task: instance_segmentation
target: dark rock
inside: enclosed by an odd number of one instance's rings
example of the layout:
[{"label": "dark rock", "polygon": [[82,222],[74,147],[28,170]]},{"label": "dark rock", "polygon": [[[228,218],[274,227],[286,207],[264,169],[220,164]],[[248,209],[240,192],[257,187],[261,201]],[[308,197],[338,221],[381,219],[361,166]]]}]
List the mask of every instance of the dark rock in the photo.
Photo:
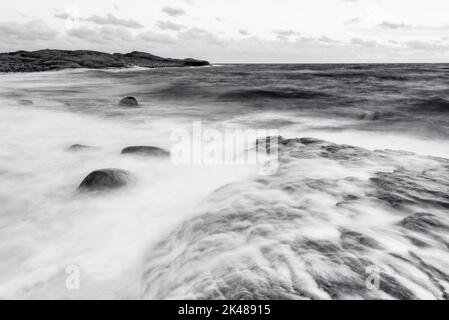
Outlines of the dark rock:
[{"label": "dark rock", "polygon": [[128,97],[124,98],[119,101],[119,105],[122,106],[134,107],[138,106],[138,102],[136,98],[132,97]]},{"label": "dark rock", "polygon": [[115,53],[113,56],[117,58],[121,61],[123,61],[133,66],[146,67],[146,68],[169,67],[181,67],[200,66],[204,66],[209,65],[209,62],[203,60],[189,59],[180,60],[180,59],[165,58],[156,56],[148,53],[142,52],[135,51],[125,54]]},{"label": "dark rock", "polygon": [[19,99],[19,104],[22,105],[27,106],[32,105],[34,104],[32,100],[24,99],[20,100]]},{"label": "dark rock", "polygon": [[299,143],[305,145],[317,144],[321,143],[325,143],[325,141],[313,138],[307,137],[299,138],[287,139],[281,136],[268,136],[270,137],[262,138],[256,140],[256,150],[265,146],[266,150],[269,152],[271,144],[272,145],[276,145],[276,143],[279,147],[286,146],[294,145]]},{"label": "dark rock", "polygon": [[344,195],[344,197],[343,197],[345,201],[349,201],[358,200],[359,198],[358,196],[351,194],[346,194],[348,195]]},{"label": "dark rock", "polygon": [[403,208],[408,205],[423,205],[427,207],[431,207],[449,209],[449,196],[445,189],[441,189],[442,186],[447,188],[447,182],[441,181],[439,177],[434,174],[430,171],[426,171],[422,172],[418,171],[407,170],[402,167],[391,172],[379,172],[370,180],[377,189],[376,197],[386,202],[391,206],[395,208]]},{"label": "dark rock", "polygon": [[304,248],[307,248],[307,250],[313,250],[325,255],[329,257],[339,255],[337,254],[341,251],[339,247],[330,241],[326,240],[307,240],[304,244]]},{"label": "dark rock", "polygon": [[306,145],[311,144],[322,142],[322,140],[320,140],[313,138],[307,137],[303,137],[305,138],[300,138],[299,140],[301,143]]},{"label": "dark rock", "polygon": [[380,247],[379,243],[374,239],[370,237],[357,232],[346,230],[342,230],[342,233],[340,237],[342,243],[342,247],[346,249],[353,249],[358,251],[363,250],[367,247],[374,249],[379,249]]},{"label": "dark rock", "polygon": [[164,149],[158,147],[150,146],[131,146],[126,148],[121,151],[121,154],[133,154],[147,156],[163,158],[167,158],[170,157],[170,152]]},{"label": "dark rock", "polygon": [[87,176],[82,182],[78,188],[79,191],[102,191],[116,189],[125,186],[130,180],[130,173],[124,170],[118,169],[103,169],[94,171]]},{"label": "dark rock", "polygon": [[324,291],[333,299],[342,299],[345,295],[349,295],[355,292],[359,293],[363,293],[366,289],[365,283],[360,279],[347,280],[345,279],[327,279],[317,274],[312,275],[312,276],[318,287]]},{"label": "dark rock", "polygon": [[445,228],[446,226],[434,215],[427,213],[416,213],[407,217],[401,221],[400,225],[405,228],[414,231],[423,232],[427,232],[437,228]]},{"label": "dark rock", "polygon": [[390,295],[394,298],[396,299],[403,300],[411,300],[416,299],[416,298],[412,292],[406,287],[393,277],[387,274],[382,272],[381,274],[381,278],[379,282],[380,286],[380,290],[381,290]]},{"label": "dark rock", "polygon": [[416,237],[406,236],[407,239],[411,241],[414,245],[421,248],[430,247],[430,244],[420,239],[414,238]]},{"label": "dark rock", "polygon": [[75,144],[71,145],[68,149],[70,151],[78,151],[92,148],[92,147],[80,144]]},{"label": "dark rock", "polygon": [[194,66],[196,67],[201,66],[205,66],[209,65],[209,62],[204,60],[200,60],[189,58],[188,59],[184,59],[183,62],[185,66]]},{"label": "dark rock", "polygon": [[184,67],[210,65],[207,61],[191,59],[178,59],[164,58],[141,52],[133,52],[126,54],[117,53],[112,55],[107,53],[85,50],[78,50],[74,51],[66,50],[54,50],[47,49],[30,52],[21,51],[6,53],[0,53],[0,72],[33,72],[79,68],[99,69],[108,68],[126,68],[135,66],[152,68],[155,67]]}]

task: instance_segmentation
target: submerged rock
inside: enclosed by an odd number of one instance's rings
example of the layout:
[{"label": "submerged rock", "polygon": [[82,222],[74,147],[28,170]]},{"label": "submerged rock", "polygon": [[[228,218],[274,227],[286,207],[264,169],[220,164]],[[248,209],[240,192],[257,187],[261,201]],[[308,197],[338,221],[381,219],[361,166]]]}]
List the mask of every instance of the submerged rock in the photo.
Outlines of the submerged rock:
[{"label": "submerged rock", "polygon": [[70,151],[78,151],[93,148],[90,146],[79,144],[74,144],[72,145],[67,149]]},{"label": "submerged rock", "polygon": [[119,103],[120,106],[124,106],[135,107],[139,105],[139,104],[136,98],[129,96],[131,97],[127,97],[120,100]]},{"label": "submerged rock", "polygon": [[79,191],[104,191],[119,188],[125,186],[129,182],[131,177],[130,173],[124,170],[118,169],[102,169],[94,171],[87,176],[82,182],[78,188]]},{"label": "submerged rock", "polygon": [[121,154],[133,154],[145,156],[157,157],[162,158],[166,158],[170,157],[170,152],[164,149],[158,147],[150,146],[131,146],[126,148],[121,151]]},{"label": "submerged rock", "polygon": [[26,106],[31,105],[32,105],[35,103],[31,100],[25,99],[21,99],[20,101],[19,99],[19,104],[22,105]]}]

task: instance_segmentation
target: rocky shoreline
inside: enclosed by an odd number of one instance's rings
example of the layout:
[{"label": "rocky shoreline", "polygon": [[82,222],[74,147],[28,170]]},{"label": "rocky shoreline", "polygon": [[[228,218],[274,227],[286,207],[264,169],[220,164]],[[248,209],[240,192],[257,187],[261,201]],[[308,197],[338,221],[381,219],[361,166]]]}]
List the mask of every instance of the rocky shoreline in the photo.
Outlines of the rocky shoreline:
[{"label": "rocky shoreline", "polygon": [[[401,300],[428,299],[448,299],[447,287],[449,275],[444,266],[448,246],[447,235],[449,224],[447,212],[449,205],[449,160],[401,151],[385,150],[372,151],[358,147],[338,144],[312,138],[285,139],[277,136],[279,147],[279,170],[275,175],[258,176],[229,184],[218,189],[202,201],[193,215],[154,246],[148,249],[143,266],[142,286],[144,299],[208,299],[241,300],[338,299],[397,299]],[[371,287],[367,285],[374,273],[378,281]],[[262,143],[269,142],[271,138],[258,140],[257,147]],[[166,279],[172,279],[168,285]]]},{"label": "rocky shoreline", "polygon": [[147,53],[134,51],[126,54],[116,53],[112,54],[94,51],[84,50],[78,50],[74,51],[66,50],[54,50],[47,49],[30,52],[26,51],[21,51],[6,53],[0,53],[0,72],[36,72],[45,71],[83,68],[94,69],[117,68],[143,67],[146,68],[169,67],[193,67],[210,65],[208,61],[188,58],[189,59],[180,59],[164,58]]}]

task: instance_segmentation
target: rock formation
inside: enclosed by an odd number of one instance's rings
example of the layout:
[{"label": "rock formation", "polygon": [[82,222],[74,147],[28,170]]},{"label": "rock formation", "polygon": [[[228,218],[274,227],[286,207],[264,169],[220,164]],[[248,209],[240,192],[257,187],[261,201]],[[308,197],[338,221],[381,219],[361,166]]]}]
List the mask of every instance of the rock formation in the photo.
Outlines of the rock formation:
[{"label": "rock formation", "polygon": [[126,148],[122,150],[121,154],[133,154],[145,156],[150,156],[155,157],[166,158],[170,157],[170,152],[161,148],[152,146],[132,146]]},{"label": "rock formation", "polygon": [[82,182],[78,188],[79,191],[103,191],[115,189],[125,186],[129,182],[130,178],[130,173],[124,170],[118,169],[102,169],[94,171],[87,176]]},{"label": "rock formation", "polygon": [[127,68],[136,66],[149,68],[162,67],[179,67],[202,66],[210,65],[207,61],[192,59],[176,59],[160,57],[146,53],[136,51],[125,54],[116,53],[112,54],[86,50],[78,50],[74,51],[66,50],[54,50],[47,49],[30,52],[26,51],[21,51],[6,53],[0,53],[0,72],[31,72],[68,69],[85,68],[93,69],[114,68]]}]

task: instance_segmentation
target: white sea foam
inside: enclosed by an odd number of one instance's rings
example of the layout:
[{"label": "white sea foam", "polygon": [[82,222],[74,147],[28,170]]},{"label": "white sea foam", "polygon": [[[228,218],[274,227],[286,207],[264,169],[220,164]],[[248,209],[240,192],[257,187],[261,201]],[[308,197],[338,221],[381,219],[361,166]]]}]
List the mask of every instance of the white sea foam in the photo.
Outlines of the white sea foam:
[{"label": "white sea foam", "polygon": [[[175,166],[168,162],[120,155],[121,148],[131,145],[155,145],[168,148],[170,144],[168,130],[173,124],[162,123],[156,124],[124,125],[117,122],[63,112],[40,110],[34,107],[7,106],[3,102],[0,114],[2,148],[0,154],[1,199],[0,222],[1,259],[0,296],[4,298],[61,298],[65,297],[104,298],[130,297],[137,298],[140,292],[140,259],[146,245],[155,241],[187,217],[197,203],[215,189],[225,184],[244,177],[254,169],[243,166],[224,167],[210,166]],[[87,196],[77,194],[75,190],[84,177],[91,171],[102,168],[119,168],[129,170],[136,178],[136,182],[125,190],[103,195]],[[65,288],[65,267],[72,264],[81,267],[81,290],[70,292]],[[66,149],[75,142],[95,147],[86,151],[71,152]]]}]

